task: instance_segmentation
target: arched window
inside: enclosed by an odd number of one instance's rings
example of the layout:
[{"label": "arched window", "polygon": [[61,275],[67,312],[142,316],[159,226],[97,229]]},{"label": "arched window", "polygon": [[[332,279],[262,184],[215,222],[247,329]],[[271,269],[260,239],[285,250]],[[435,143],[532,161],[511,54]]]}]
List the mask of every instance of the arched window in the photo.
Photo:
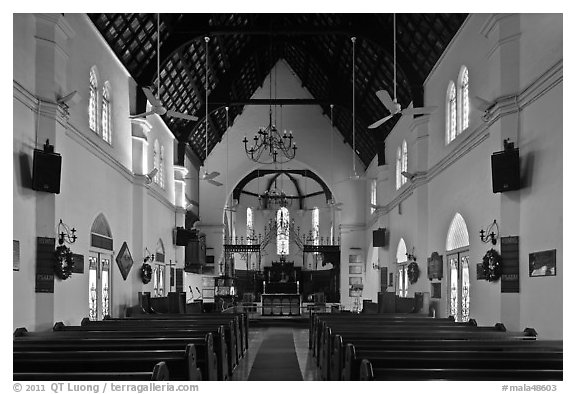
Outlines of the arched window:
[{"label": "arched window", "polygon": [[96,70],[93,66],[90,71],[89,80],[89,102],[88,106],[89,122],[89,127],[92,131],[97,132],[97,94],[98,84]]},{"label": "arched window", "polygon": [[408,274],[407,261],[408,263],[407,254],[407,250],[406,246],[405,241],[401,238],[397,247],[396,260],[398,270],[397,279],[397,295],[401,297],[407,297],[408,287]]},{"label": "arched window", "polygon": [[164,179],[164,145],[160,146],[159,165],[159,169],[158,174],[159,178],[159,182],[158,182],[161,188],[165,188]]},{"label": "arched window", "polygon": [[159,175],[160,169],[160,146],[158,141],[157,138],[154,142],[153,147],[153,162],[154,168],[158,169],[158,173],[157,171],[155,175],[154,174],[153,181],[158,184],[160,179]]},{"label": "arched window", "polygon": [[458,129],[458,133],[460,133],[468,128],[469,124],[469,114],[470,110],[469,101],[469,79],[468,70],[466,66],[462,66],[459,77],[458,82],[458,96],[459,100],[458,105],[459,110],[460,126]]},{"label": "arched window", "polygon": [[[407,172],[408,170],[408,165],[407,167],[408,160],[407,143],[405,139],[402,144],[402,172]],[[402,185],[407,182],[407,177],[401,176],[401,181]]]},{"label": "arched window", "polygon": [[319,245],[319,209],[315,207],[312,211],[312,234],[313,244],[315,245]]},{"label": "arched window", "polygon": [[454,140],[456,136],[457,126],[457,109],[456,88],[454,82],[450,81],[447,92],[446,115],[446,142],[447,144]]},{"label": "arched window", "polygon": [[111,116],[110,95],[110,91],[108,83],[105,83],[102,92],[102,120],[101,118],[102,126],[102,138],[111,145]]},{"label": "arched window", "polygon": [[90,233],[90,250],[88,255],[89,271],[88,276],[89,298],[88,313],[90,320],[100,320],[110,313],[110,278],[113,244],[112,235],[108,223],[103,214],[99,214],[93,222]]},{"label": "arched window", "polygon": [[246,237],[248,242],[246,243],[251,244],[252,244],[252,238],[254,235],[253,214],[252,208],[248,207],[246,213]]},{"label": "arched window", "polygon": [[401,173],[402,169],[402,152],[400,147],[399,146],[397,150],[396,165],[396,188],[399,189],[402,185],[402,177]]},{"label": "arched window", "polygon": [[453,316],[458,321],[468,321],[470,314],[470,279],[469,256],[469,237],[466,224],[462,216],[458,213],[456,213],[450,225],[446,242],[446,248],[449,276],[449,314]]},{"label": "arched window", "polygon": [[277,225],[277,255],[285,255],[289,254],[289,212],[287,208],[283,207],[279,209],[278,208],[276,221]]}]

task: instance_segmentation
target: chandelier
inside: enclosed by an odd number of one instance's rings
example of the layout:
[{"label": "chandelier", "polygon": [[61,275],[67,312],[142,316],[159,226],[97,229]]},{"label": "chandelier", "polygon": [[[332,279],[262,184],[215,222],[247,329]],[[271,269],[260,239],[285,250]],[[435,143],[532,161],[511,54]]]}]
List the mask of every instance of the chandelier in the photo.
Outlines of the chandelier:
[{"label": "chandelier", "polygon": [[275,187],[268,190],[267,189],[259,199],[262,208],[277,209],[283,207],[290,207],[292,204],[292,199],[289,198],[284,191],[279,191]]},{"label": "chandelier", "polygon": [[270,95],[269,118],[269,124],[265,127],[260,127],[253,137],[253,145],[249,146],[247,137],[245,135],[243,140],[246,156],[253,161],[262,164],[285,163],[295,158],[297,147],[291,130],[288,134],[285,129],[282,134],[272,122],[272,72],[270,72]]}]

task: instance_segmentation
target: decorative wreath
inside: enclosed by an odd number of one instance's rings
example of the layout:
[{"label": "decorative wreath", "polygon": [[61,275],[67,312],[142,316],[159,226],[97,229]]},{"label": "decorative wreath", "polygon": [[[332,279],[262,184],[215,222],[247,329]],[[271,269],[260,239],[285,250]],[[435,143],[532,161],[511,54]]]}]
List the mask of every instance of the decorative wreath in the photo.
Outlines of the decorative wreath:
[{"label": "decorative wreath", "polygon": [[146,263],[144,263],[141,268],[142,283],[146,284],[150,282],[152,277],[152,267],[150,264]]},{"label": "decorative wreath", "polygon": [[410,284],[412,284],[416,283],[419,277],[420,273],[419,267],[417,263],[413,262],[408,265],[408,277]]},{"label": "decorative wreath", "polygon": [[484,274],[487,280],[491,282],[496,281],[501,277],[502,273],[502,258],[496,250],[491,249],[484,254],[482,265]]},{"label": "decorative wreath", "polygon": [[73,255],[71,251],[67,246],[63,245],[59,245],[54,252],[56,260],[54,264],[54,272],[60,279],[65,280],[71,276],[74,266]]}]

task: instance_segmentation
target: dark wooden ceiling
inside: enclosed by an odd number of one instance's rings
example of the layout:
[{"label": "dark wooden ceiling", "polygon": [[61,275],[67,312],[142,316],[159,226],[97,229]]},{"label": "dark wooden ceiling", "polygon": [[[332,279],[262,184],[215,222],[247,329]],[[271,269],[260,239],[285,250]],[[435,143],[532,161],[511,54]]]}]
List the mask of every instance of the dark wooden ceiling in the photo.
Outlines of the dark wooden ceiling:
[{"label": "dark wooden ceiling", "polygon": [[[393,14],[160,14],[160,98],[166,108],[199,116],[200,120],[196,122],[164,117],[164,121],[179,141],[189,143],[202,162],[205,157],[205,36],[209,36],[208,125],[208,153],[221,140],[226,128],[226,114],[223,106],[228,104],[230,121],[242,113],[244,106],[262,104],[249,99],[261,85],[278,59],[284,59],[315,98],[306,102],[320,104],[326,114],[330,115],[330,104],[334,104],[334,124],[348,144],[352,145],[352,37],[356,37],[356,69],[355,94],[356,148],[360,158],[367,167],[376,154],[379,147],[399,119],[395,118],[375,130],[368,130],[366,126],[389,114],[374,94],[377,90],[386,89],[393,97]],[[397,60],[397,99],[404,109],[412,101],[416,107],[423,104],[422,84],[468,14],[396,14]],[[157,96],[157,14],[87,14],[140,87],[151,86]],[[137,103],[139,112],[143,112],[145,104],[142,93]]]}]

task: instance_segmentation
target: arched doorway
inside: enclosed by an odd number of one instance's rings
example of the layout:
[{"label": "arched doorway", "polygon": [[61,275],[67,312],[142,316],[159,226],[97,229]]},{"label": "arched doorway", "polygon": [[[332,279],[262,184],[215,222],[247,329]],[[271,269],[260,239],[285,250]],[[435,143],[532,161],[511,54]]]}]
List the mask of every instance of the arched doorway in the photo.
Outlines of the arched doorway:
[{"label": "arched doorway", "polygon": [[88,258],[89,264],[89,316],[90,320],[102,320],[105,316],[110,315],[110,307],[111,293],[110,289],[111,277],[110,279],[113,244],[112,235],[108,223],[103,214],[99,214],[94,221],[91,230],[91,237],[89,254]]},{"label": "arched doorway", "polygon": [[456,321],[463,322],[468,321],[470,317],[470,280],[469,257],[469,237],[466,224],[462,216],[458,213],[456,213],[450,225],[446,242],[446,250],[448,266],[448,293],[448,313],[454,317]]},{"label": "arched doorway", "polygon": [[408,272],[407,265],[408,261],[407,256],[407,250],[406,246],[405,241],[401,238],[397,247],[396,260],[398,272],[397,275],[397,290],[396,294],[401,297],[407,297],[408,289]]}]

